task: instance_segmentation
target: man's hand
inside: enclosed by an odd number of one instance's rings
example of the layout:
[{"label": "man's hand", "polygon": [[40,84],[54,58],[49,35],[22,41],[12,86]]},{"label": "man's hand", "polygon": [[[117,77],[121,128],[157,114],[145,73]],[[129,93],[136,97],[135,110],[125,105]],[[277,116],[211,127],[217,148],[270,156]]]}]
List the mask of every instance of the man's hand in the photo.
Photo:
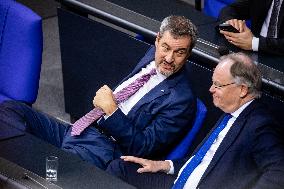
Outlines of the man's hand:
[{"label": "man's hand", "polygon": [[96,95],[93,100],[93,105],[102,109],[106,114],[106,115],[110,115],[117,109],[117,105],[114,99],[113,93],[111,89],[106,85],[105,85],[99,89],[96,93]]},{"label": "man's hand", "polygon": [[220,30],[220,33],[224,35],[224,36],[229,42],[238,47],[245,50],[252,50],[252,40],[254,36],[253,35],[250,29],[244,24],[243,27],[243,32],[239,33],[234,33]]},{"label": "man's hand", "polygon": [[232,19],[227,21],[226,22],[226,23],[231,25],[236,28],[239,32],[243,32],[244,30],[244,28],[246,25],[244,20]]},{"label": "man's hand", "polygon": [[132,156],[121,156],[121,160],[122,159],[125,161],[131,162],[139,164],[144,167],[138,169],[137,171],[138,173],[151,172],[153,173],[158,172],[163,172],[168,173],[168,172],[170,169],[170,163],[166,161],[154,161],[146,159],[136,157]]}]

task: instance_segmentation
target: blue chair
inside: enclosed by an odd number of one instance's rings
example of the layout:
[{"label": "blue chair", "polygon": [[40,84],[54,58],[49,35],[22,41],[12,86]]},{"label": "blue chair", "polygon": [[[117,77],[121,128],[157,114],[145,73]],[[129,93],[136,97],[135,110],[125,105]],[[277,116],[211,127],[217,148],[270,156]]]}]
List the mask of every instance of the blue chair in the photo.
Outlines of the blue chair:
[{"label": "blue chair", "polygon": [[215,18],[218,18],[219,13],[223,7],[227,5],[232,3],[232,2],[236,0],[204,0],[204,7],[203,11],[206,15],[211,16]]},{"label": "blue chair", "polygon": [[207,112],[207,108],[206,107],[200,99],[197,99],[197,110],[195,120],[193,126],[189,131],[189,132],[181,142],[167,155],[166,159],[172,160],[173,159],[180,159],[184,157],[188,154],[190,146],[195,138],[196,135],[200,129],[202,125],[205,118]]},{"label": "blue chair", "polygon": [[34,103],[36,99],[38,90],[40,73],[42,58],[43,41],[42,32],[42,21],[39,16],[26,7],[12,0],[0,0],[0,103],[5,100],[10,100],[10,99],[22,101],[29,104]]}]

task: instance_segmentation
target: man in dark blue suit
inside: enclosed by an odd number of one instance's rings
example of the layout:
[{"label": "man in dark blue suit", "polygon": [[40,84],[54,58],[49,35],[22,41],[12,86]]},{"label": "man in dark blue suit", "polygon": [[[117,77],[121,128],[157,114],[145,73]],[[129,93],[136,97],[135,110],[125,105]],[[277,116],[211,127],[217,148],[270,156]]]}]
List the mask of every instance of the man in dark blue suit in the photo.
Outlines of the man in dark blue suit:
[{"label": "man in dark blue suit", "polygon": [[[223,129],[212,142],[204,153],[200,151],[207,143],[215,131],[221,127],[220,123],[224,116],[222,116],[215,126],[190,157],[183,160],[163,161],[155,161],[129,156],[124,156],[120,157],[125,161],[119,160],[113,161],[109,166],[107,171],[140,188],[171,188],[174,183],[174,188],[207,189],[253,189],[284,189],[284,151],[283,142],[280,138],[282,129],[278,126],[257,98],[260,97],[261,75],[256,65],[244,54],[232,54],[222,58],[216,68],[212,78],[212,85],[210,88],[213,98],[214,105],[224,111],[227,116],[231,117],[228,121]],[[185,173],[189,166],[194,164],[197,166],[185,177]],[[200,152],[204,154],[204,157],[199,156]],[[194,156],[201,157],[199,161]],[[180,182],[184,183],[181,185],[176,185]]]},{"label": "man in dark blue suit", "polygon": [[[90,126],[82,132],[80,136],[70,136],[71,126],[68,124],[61,123],[45,115],[38,112],[23,104],[15,102],[6,102],[0,106],[0,121],[5,122],[16,127],[20,126],[29,132],[69,152],[75,153],[83,159],[88,161],[103,169],[105,169],[109,162],[114,159],[119,157],[123,154],[154,158],[161,157],[167,154],[173,145],[189,130],[195,115],[196,102],[191,90],[184,66],[196,42],[197,36],[196,28],[189,20],[184,17],[178,16],[171,16],[164,19],[161,26],[155,42],[155,48],[151,48],[129,76],[124,79],[113,92],[106,84],[97,91],[93,101],[94,106],[102,109],[105,114],[98,122]],[[132,96],[127,100],[119,104],[115,102],[113,94],[126,86],[142,75],[153,69],[156,69],[157,74],[151,77],[149,81]]]}]

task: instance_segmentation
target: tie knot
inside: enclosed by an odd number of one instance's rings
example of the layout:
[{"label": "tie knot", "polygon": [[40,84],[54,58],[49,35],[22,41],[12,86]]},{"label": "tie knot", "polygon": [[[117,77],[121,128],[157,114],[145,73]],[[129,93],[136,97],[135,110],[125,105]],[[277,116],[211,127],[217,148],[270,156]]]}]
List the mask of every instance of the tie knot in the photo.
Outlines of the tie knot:
[{"label": "tie knot", "polygon": [[230,113],[226,113],[225,116],[226,117],[230,119],[232,116]]},{"label": "tie knot", "polygon": [[223,121],[222,122],[226,124],[228,123],[226,122],[228,122],[231,117],[232,119],[232,115],[228,113],[227,112],[223,118]]},{"label": "tie knot", "polygon": [[155,68],[153,68],[149,73],[151,76],[154,75],[158,74],[157,73]]}]

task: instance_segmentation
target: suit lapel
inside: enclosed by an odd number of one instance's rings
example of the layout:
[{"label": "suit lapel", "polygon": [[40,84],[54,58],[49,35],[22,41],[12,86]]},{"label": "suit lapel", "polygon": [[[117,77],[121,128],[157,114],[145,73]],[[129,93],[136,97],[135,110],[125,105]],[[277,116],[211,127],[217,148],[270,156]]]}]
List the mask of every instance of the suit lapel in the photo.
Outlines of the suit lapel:
[{"label": "suit lapel", "polygon": [[[138,101],[135,105],[130,111],[129,114],[135,113],[142,105],[148,103],[161,96],[166,95],[170,93],[170,88],[174,87],[177,83],[178,82],[183,79],[186,79],[184,75],[185,75],[185,67],[183,67],[180,71],[169,77],[162,82],[151,90],[151,92],[149,92]],[[153,46],[152,46],[131,73],[124,79],[122,81],[119,85],[137,73],[144,67],[154,60],[155,51],[155,47]]]},{"label": "suit lapel", "polygon": [[183,78],[184,74],[184,69],[182,69],[182,70],[175,74],[169,77],[155,87],[138,101],[128,114],[130,114],[134,113],[143,105],[151,102],[157,98],[158,98],[164,95],[168,95],[169,94],[172,87],[173,87]]},{"label": "suit lapel", "polygon": [[221,143],[213,158],[205,172],[202,177],[200,182],[206,177],[209,172],[210,174],[210,172],[220,160],[220,159],[232,144],[234,142],[242,128],[243,128],[245,122],[244,118],[243,120],[237,119],[232,126],[228,132],[226,136]]},{"label": "suit lapel", "polygon": [[212,129],[210,131],[202,141],[195,149],[192,154],[195,155],[193,154],[197,154],[196,153],[202,146],[206,141],[212,132],[213,132],[223,119],[225,115],[224,113],[219,119]]},{"label": "suit lapel", "polygon": [[256,102],[259,100],[254,100],[238,117],[235,121],[223,140],[217,150],[213,158],[205,172],[202,177],[199,183],[201,183],[203,179],[207,178],[206,177],[212,170],[219,161],[224,154],[229,148],[231,146],[238,136],[240,132],[243,128],[246,122],[246,118],[251,111],[255,108],[258,103]]}]

